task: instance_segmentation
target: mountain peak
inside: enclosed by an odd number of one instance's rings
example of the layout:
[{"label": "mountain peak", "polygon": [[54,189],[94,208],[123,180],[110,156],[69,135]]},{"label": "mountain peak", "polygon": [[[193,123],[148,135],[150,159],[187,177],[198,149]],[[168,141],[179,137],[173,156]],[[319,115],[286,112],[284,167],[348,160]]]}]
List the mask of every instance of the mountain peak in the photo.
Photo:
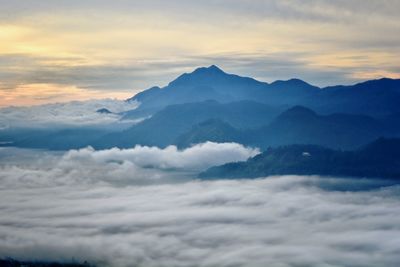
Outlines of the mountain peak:
[{"label": "mountain peak", "polygon": [[112,114],[112,112],[106,108],[101,108],[96,111],[97,113],[106,114]]},{"label": "mountain peak", "polygon": [[225,74],[225,72],[217,66],[216,65],[212,65],[208,67],[200,67],[196,69],[191,73],[193,74],[199,73],[216,74]]},{"label": "mountain peak", "polygon": [[280,80],[274,81],[271,85],[279,88],[283,87],[284,88],[292,87],[297,88],[318,88],[300,79],[296,78],[291,78],[293,79],[285,80]]},{"label": "mountain peak", "polygon": [[214,83],[217,79],[224,78],[229,75],[225,73],[225,72],[215,65],[212,65],[208,67],[200,67],[194,70],[193,72],[189,73],[185,73],[180,76],[169,84],[170,85],[184,85],[187,83],[198,83],[196,84],[200,85],[203,83]]},{"label": "mountain peak", "polygon": [[211,65],[207,68],[209,69],[222,71],[219,67],[213,64],[214,65]]},{"label": "mountain peak", "polygon": [[297,119],[311,117],[315,117],[317,114],[312,110],[303,106],[298,105],[289,109],[282,113],[279,117],[281,119]]}]

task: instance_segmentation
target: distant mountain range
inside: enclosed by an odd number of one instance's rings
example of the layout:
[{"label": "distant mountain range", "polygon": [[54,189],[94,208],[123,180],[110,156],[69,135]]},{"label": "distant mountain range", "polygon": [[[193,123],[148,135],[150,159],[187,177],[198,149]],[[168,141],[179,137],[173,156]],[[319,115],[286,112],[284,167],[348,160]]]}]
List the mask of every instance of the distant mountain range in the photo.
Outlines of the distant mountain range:
[{"label": "distant mountain range", "polygon": [[142,104],[139,108],[126,114],[126,118],[134,118],[153,114],[168,105],[213,100],[223,103],[246,100],[259,102],[272,106],[289,107],[299,105],[308,107],[322,114],[341,113],[362,114],[381,117],[400,112],[399,98],[400,94],[400,80],[388,79],[373,80],[349,86],[333,86],[322,88],[316,87],[298,79],[292,79],[285,81],[278,81],[271,83],[261,82],[251,78],[228,74],[213,65],[207,68],[199,68],[192,72],[183,74],[163,88],[153,87],[136,95],[128,100],[137,100]]},{"label": "distant mountain range", "polygon": [[[124,130],[113,126],[100,128],[82,127],[55,129],[46,128],[36,129],[34,125],[29,128],[0,130],[0,143],[12,146],[63,150],[91,145],[96,148],[131,147],[137,144],[163,147],[174,144],[182,148],[205,141],[228,142],[236,142],[265,149],[289,144],[307,144],[318,145],[336,149],[354,149],[380,137],[400,137],[400,80],[385,79],[369,81],[350,86],[337,86],[322,88],[316,87],[298,79],[268,83],[258,81],[254,79],[226,73],[214,65],[206,68],[199,68],[192,72],[183,74],[163,88],[153,87],[138,94],[126,101],[140,101],[140,106],[136,109],[121,114],[122,121],[140,118],[144,120]],[[92,111],[107,117],[111,111],[104,108]]]},{"label": "distant mountain range", "polygon": [[264,126],[254,129],[236,129],[226,122],[219,120],[211,120],[195,126],[188,132],[178,137],[177,144],[181,147],[186,147],[198,143],[207,141],[232,142],[238,142],[247,145],[256,146],[264,149],[277,146],[292,144],[313,144],[341,149],[353,149],[373,140],[381,136],[395,136],[397,132],[392,132],[386,124],[368,116],[362,115],[341,114],[323,115],[319,115],[307,108],[300,106],[295,106],[282,113],[269,123]]},{"label": "distant mountain range", "polygon": [[[269,123],[274,117],[278,115],[280,110],[277,108],[272,108],[264,104],[252,101],[247,101],[233,102],[222,104],[212,100],[201,102],[170,105],[157,112],[150,118],[122,132],[112,133],[101,138],[92,144],[96,147],[103,148],[112,146],[125,147],[131,147],[137,144],[156,146],[163,147],[177,143],[179,137],[189,131],[193,126],[210,119],[220,119],[239,129],[250,128],[256,128]],[[212,138],[212,135],[208,135],[207,138]]]},{"label": "distant mountain range", "polygon": [[252,178],[269,176],[274,175],[322,175],[326,176],[388,178],[389,179],[400,179],[400,139],[386,139],[382,138],[353,151],[349,151],[333,150],[318,146],[312,145],[293,145],[269,149],[262,153],[244,162],[229,163],[221,166],[213,167],[199,174],[199,177],[204,179],[221,178]]},{"label": "distant mountain range", "polygon": [[26,129],[21,133],[16,132],[12,135],[14,139],[13,146],[36,148],[43,148],[61,150],[84,147],[89,145],[99,149],[115,147],[128,148],[138,144],[152,146],[165,147],[169,145],[176,145],[180,148],[186,148],[198,143],[209,141],[220,142],[235,142],[264,149],[283,145],[296,144],[314,144],[339,149],[353,149],[382,136],[392,137],[400,136],[400,124],[396,127],[387,122],[364,115],[341,114],[319,115],[307,108],[300,106],[296,106],[280,113],[280,110],[255,102],[245,101],[223,104],[213,101],[173,105],[165,108],[146,120],[123,131],[114,131],[101,129],[81,128],[55,130],[51,129],[32,130]]}]

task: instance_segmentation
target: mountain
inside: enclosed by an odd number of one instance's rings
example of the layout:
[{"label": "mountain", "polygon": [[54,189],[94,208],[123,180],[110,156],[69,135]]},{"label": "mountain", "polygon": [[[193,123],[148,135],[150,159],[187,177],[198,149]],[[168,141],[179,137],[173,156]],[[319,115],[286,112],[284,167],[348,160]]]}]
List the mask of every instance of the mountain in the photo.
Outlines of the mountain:
[{"label": "mountain", "polygon": [[400,112],[397,112],[384,117],[380,119],[386,126],[390,132],[395,133],[400,133]]},{"label": "mountain", "polygon": [[[400,132],[400,80],[387,79],[373,80],[349,86],[338,86],[319,88],[297,79],[267,83],[250,78],[227,73],[216,66],[198,68],[190,73],[183,74],[164,87],[153,87],[136,95],[127,101],[137,101],[141,103],[137,109],[122,113],[124,119],[141,118],[141,122],[123,131],[118,125],[128,125],[128,123],[116,123],[106,126],[107,129],[36,129],[0,129],[0,145],[11,145],[40,148],[67,149],[91,145],[97,148],[128,147],[138,144],[164,147],[173,144],[185,147],[198,142],[210,140],[219,141],[233,141],[262,148],[293,144],[314,144],[337,149],[352,149],[381,136],[398,136]],[[97,109],[98,113],[110,113],[109,109]],[[276,115],[285,110],[280,116]]]},{"label": "mountain", "polygon": [[202,102],[181,104],[168,106],[151,117],[124,130],[120,131],[111,128],[103,129],[82,128],[60,129],[51,129],[11,131],[6,135],[0,135],[0,141],[12,141],[12,145],[20,147],[39,148],[58,150],[64,150],[84,147],[89,145],[99,149],[117,147],[131,147],[137,144],[143,145],[164,147],[170,145],[176,145],[180,148],[188,147],[194,144],[208,141],[221,142],[235,142],[264,149],[285,145],[296,144],[313,144],[338,149],[353,149],[369,142],[381,136],[399,136],[400,132],[395,133],[384,123],[374,118],[363,115],[342,114],[320,115],[310,109],[300,106],[296,106],[280,113],[280,110],[253,101],[242,101],[223,104],[211,100]]},{"label": "mountain", "polygon": [[112,112],[106,108],[103,108],[99,109],[96,111],[97,113],[106,114],[112,114]]},{"label": "mountain", "polygon": [[25,146],[25,144],[21,142],[28,139],[29,139],[34,141],[43,137],[52,134],[56,132],[56,130],[39,129],[21,128],[8,128],[0,130],[0,146],[8,146],[27,147],[31,147],[29,146]]},{"label": "mountain", "polygon": [[385,78],[381,79],[368,81],[349,86],[332,86],[324,88],[319,96],[317,96],[313,105],[305,102],[306,106],[315,107],[316,110],[327,113],[338,112],[358,114],[365,114],[376,117],[386,116],[400,111],[399,98],[400,100],[400,79],[392,79]]},{"label": "mountain", "polygon": [[178,137],[176,142],[180,147],[190,146],[191,144],[200,143],[207,141],[213,141],[236,142],[265,149],[269,147],[273,147],[292,144],[311,144],[324,146],[332,148],[347,149],[353,149],[369,142],[381,136],[390,136],[386,129],[387,127],[377,120],[367,116],[346,114],[319,115],[310,109],[300,106],[296,106],[285,111],[278,116],[270,123],[264,126],[253,129],[236,129],[226,122],[212,120],[212,121],[203,122],[193,127],[187,132]]},{"label": "mountain", "polygon": [[11,144],[12,146],[28,148],[43,148],[53,150],[65,150],[82,148],[92,144],[94,141],[100,137],[111,133],[112,131],[108,129],[94,128],[82,127],[77,128],[54,130],[51,129],[49,130],[44,129],[40,130],[24,130],[26,133],[19,138],[13,140]]},{"label": "mountain", "polygon": [[[137,117],[150,115],[169,105],[193,102],[199,102],[207,100],[214,100],[222,103],[235,102],[245,100],[261,102],[272,106],[289,105],[293,102],[302,102],[297,98],[303,98],[312,94],[311,91],[318,91],[317,88],[299,80],[280,81],[270,84],[258,81],[254,79],[226,73],[213,64],[212,66],[199,68],[190,73],[183,74],[171,82],[165,88],[153,87],[138,94],[127,100],[131,101],[135,100],[141,103],[138,109],[132,111],[125,114],[125,119],[139,118]],[[283,96],[284,92],[284,98],[276,96]]]},{"label": "mountain", "polygon": [[270,146],[276,146],[292,144],[312,144],[341,149],[352,149],[369,142],[383,135],[387,135],[387,131],[384,125],[377,120],[371,117],[363,115],[342,114],[320,115],[309,109],[301,106],[295,106],[282,113],[273,121],[268,125],[248,132],[244,139],[244,143],[257,145],[262,148],[266,148]]},{"label": "mountain", "polygon": [[[124,131],[105,136],[96,141],[93,145],[99,148],[103,148],[115,146],[122,147],[130,147],[136,144],[164,147],[176,143],[177,138],[191,129],[195,125],[211,119],[219,119],[224,121],[236,128],[257,128],[270,122],[279,112],[279,110],[260,103],[249,101],[244,101],[225,103],[226,104],[210,101],[172,105],[166,107],[152,116],[152,117],[141,122]],[[225,131],[225,135],[231,135]]]},{"label": "mountain", "polygon": [[348,151],[334,150],[318,146],[310,145],[293,145],[270,149],[244,162],[229,163],[221,166],[213,167],[199,174],[199,178],[210,179],[215,177],[224,178],[248,178],[263,177],[273,175],[316,175],[333,176],[356,177],[372,177],[381,178],[400,179],[400,139],[387,139],[381,138],[359,149],[352,151]]},{"label": "mountain", "polygon": [[241,138],[242,132],[229,124],[225,122],[220,119],[210,119],[193,126],[189,131],[179,136],[176,140],[175,144],[180,148],[184,148],[189,147],[195,144],[202,143],[207,141],[223,143],[224,142],[234,142],[241,143]]},{"label": "mountain", "polygon": [[261,82],[251,78],[226,73],[216,66],[198,68],[190,73],[183,74],[162,88],[153,87],[138,94],[127,101],[135,100],[141,103],[138,109],[126,113],[124,118],[129,119],[149,116],[169,105],[214,100],[223,103],[246,100],[254,101],[277,107],[287,107],[298,105],[306,106],[322,114],[340,113],[361,114],[377,117],[381,117],[400,112],[399,98],[400,94],[400,79],[384,79],[374,80],[347,86],[333,86],[322,88],[311,85],[299,79],[292,79],[285,81],[276,81],[272,83]]}]

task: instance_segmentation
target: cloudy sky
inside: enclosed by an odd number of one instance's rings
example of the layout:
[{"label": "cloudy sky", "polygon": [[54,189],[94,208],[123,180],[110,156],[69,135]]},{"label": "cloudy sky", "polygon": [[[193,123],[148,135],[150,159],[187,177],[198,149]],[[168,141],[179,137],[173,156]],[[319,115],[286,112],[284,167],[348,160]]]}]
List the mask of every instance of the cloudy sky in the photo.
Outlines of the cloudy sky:
[{"label": "cloudy sky", "polygon": [[145,1],[67,0],[16,1],[0,0],[0,106],[36,104],[77,99],[115,97],[121,99],[154,85],[164,85],[180,73],[190,71],[195,67],[214,64],[218,65],[228,72],[249,76],[266,81],[296,77],[317,85],[344,84],[381,77],[400,77],[400,65],[398,61],[400,54],[400,19],[398,15],[400,2],[396,0],[334,0],[259,0],[255,1],[241,0],[168,1],[154,0]]}]

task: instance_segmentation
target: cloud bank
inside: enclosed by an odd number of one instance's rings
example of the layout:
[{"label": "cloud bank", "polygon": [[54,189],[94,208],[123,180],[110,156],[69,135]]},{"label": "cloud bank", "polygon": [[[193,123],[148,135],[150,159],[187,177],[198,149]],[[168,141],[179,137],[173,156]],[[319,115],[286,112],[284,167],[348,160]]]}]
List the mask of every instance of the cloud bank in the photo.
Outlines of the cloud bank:
[{"label": "cloud bank", "polygon": [[355,267],[378,266],[397,267],[400,257],[400,216],[398,209],[400,202],[400,186],[393,185],[372,190],[351,192],[330,190],[337,185],[372,184],[372,180],[357,180],[320,177],[316,176],[284,176],[249,180],[207,181],[195,180],[191,174],[197,170],[229,161],[243,160],[258,153],[257,149],[248,148],[232,143],[217,144],[208,142],[181,151],[172,146],[164,149],[138,146],[131,149],[114,149],[99,151],[89,148],[70,151],[66,153],[6,148],[0,149],[0,257],[11,257],[22,260],[88,261],[99,266],[221,266],[334,267],[348,266]]},{"label": "cloud bank", "polygon": [[[36,151],[7,149],[0,150],[0,188],[10,186],[25,186],[34,187],[73,184],[86,184],[133,185],[170,182],[179,180],[189,173],[196,173],[212,166],[235,161],[243,161],[259,153],[258,149],[245,147],[236,143],[219,143],[207,142],[179,151],[176,146],[169,146],[163,149],[138,145],[131,149],[123,149],[115,148],[97,151],[90,147],[78,150],[72,150],[62,155]],[[14,165],[15,161],[23,161],[22,165]],[[10,154],[18,154],[14,157],[7,156]]]},{"label": "cloud bank", "polygon": [[[64,125],[75,126],[96,125],[107,124],[116,122],[122,117],[118,113],[130,110],[137,108],[138,103],[133,101],[129,102],[111,99],[105,99],[101,100],[75,101],[64,103],[59,103],[25,107],[13,107],[13,106],[0,109],[0,129],[5,129],[15,127],[29,127],[33,125],[37,127],[53,125]],[[112,112],[111,114],[98,113],[97,110],[105,108]]]},{"label": "cloud bank", "polygon": [[21,187],[17,189],[3,186],[0,195],[0,257],[9,256],[21,259],[72,260],[82,261],[87,260],[98,265],[127,266],[228,266],[331,267],[348,266],[357,267],[374,266],[397,267],[400,260],[400,216],[398,212],[400,187],[395,186],[373,191],[353,192],[324,191],[313,185],[317,184],[319,177],[284,176],[264,179],[232,181],[193,181],[185,183],[142,186],[113,187],[96,184],[82,185],[55,185],[39,188]]}]

